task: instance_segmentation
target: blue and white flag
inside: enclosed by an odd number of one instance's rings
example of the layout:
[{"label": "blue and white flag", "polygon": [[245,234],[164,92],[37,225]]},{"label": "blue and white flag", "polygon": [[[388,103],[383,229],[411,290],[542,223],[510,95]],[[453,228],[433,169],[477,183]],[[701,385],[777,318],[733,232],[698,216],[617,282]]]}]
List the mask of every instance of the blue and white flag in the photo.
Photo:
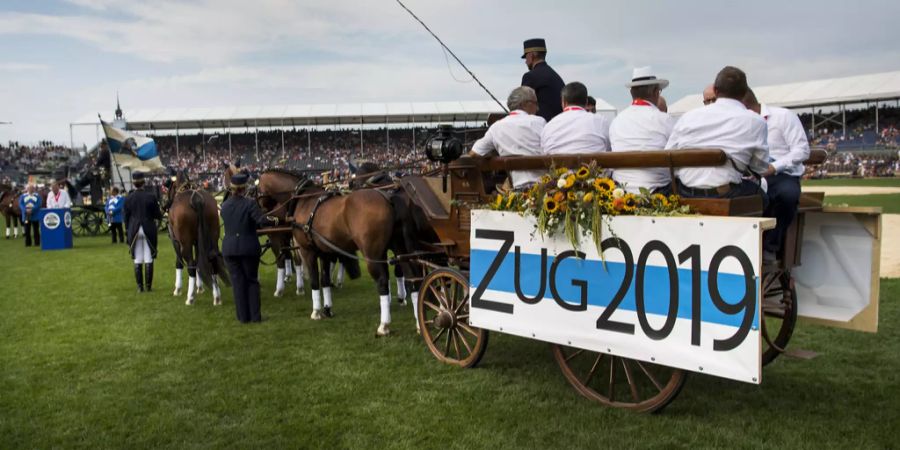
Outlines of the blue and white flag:
[{"label": "blue and white flag", "polygon": [[123,167],[129,167],[133,171],[148,171],[161,170],[163,166],[158,153],[156,144],[152,138],[142,136],[116,128],[105,122],[101,121],[110,151],[117,164]]}]

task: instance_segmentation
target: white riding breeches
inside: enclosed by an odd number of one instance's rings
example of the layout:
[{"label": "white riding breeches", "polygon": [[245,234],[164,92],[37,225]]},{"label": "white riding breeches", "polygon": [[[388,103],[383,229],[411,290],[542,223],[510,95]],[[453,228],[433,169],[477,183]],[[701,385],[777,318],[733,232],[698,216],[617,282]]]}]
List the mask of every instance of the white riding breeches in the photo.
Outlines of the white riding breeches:
[{"label": "white riding breeches", "polygon": [[134,264],[150,263],[153,262],[151,250],[148,243],[142,227],[140,227],[134,242]]}]

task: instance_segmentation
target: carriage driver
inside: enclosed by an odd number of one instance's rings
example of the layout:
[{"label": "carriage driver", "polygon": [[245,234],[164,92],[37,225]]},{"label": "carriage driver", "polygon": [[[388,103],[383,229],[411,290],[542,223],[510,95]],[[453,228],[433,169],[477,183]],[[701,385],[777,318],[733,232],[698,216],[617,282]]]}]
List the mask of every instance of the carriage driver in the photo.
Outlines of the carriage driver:
[{"label": "carriage driver", "polygon": [[151,291],[153,275],[153,261],[157,255],[157,221],[163,219],[156,196],[152,193],[144,189],[145,177],[144,172],[134,172],[131,177],[135,189],[125,198],[124,211],[124,218],[127,229],[127,237],[134,263],[134,271],[138,292],[143,292],[145,284],[147,292]]},{"label": "carriage driver", "polygon": [[[507,105],[511,112],[508,116],[493,123],[483,137],[474,143],[469,155],[476,157],[496,153],[501,156],[530,155],[542,155],[540,137],[546,121],[540,116],[536,115],[538,108],[536,92],[531,87],[521,86],[512,90],[507,99]],[[514,189],[519,190],[526,189],[538,181],[541,175],[541,171],[511,171],[510,175]]]},{"label": "carriage driver", "polygon": [[221,207],[221,217],[223,221],[225,234],[222,243],[222,252],[231,278],[237,318],[241,323],[261,322],[260,299],[260,285],[258,279],[258,274],[260,259],[260,249],[259,239],[256,232],[258,228],[277,225],[279,221],[276,217],[270,216],[266,217],[257,202],[245,196],[249,178],[247,172],[238,172],[230,178],[232,193]]}]

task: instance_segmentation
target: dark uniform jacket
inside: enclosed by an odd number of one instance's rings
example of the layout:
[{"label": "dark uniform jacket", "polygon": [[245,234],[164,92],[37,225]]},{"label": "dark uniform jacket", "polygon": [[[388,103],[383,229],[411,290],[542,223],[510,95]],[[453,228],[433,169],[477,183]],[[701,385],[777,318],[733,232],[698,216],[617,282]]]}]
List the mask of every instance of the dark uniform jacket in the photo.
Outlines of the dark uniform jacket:
[{"label": "dark uniform jacket", "polygon": [[523,75],[521,85],[530,87],[535,90],[537,97],[539,109],[537,115],[541,116],[548,122],[554,117],[562,112],[561,97],[561,91],[565,84],[561,77],[545,62],[539,62],[531,70]]},{"label": "dark uniform jacket", "polygon": [[261,249],[256,231],[261,227],[278,224],[268,219],[255,201],[242,195],[232,195],[221,205],[221,215],[224,225],[225,233],[222,244],[222,256],[258,256]]},{"label": "dark uniform jacket", "polygon": [[132,256],[134,256],[134,245],[139,229],[143,226],[143,231],[146,237],[153,258],[157,257],[157,221],[162,220],[162,216],[156,196],[142,188],[133,191],[126,197],[124,207],[124,218],[127,229],[127,241],[131,248]]}]

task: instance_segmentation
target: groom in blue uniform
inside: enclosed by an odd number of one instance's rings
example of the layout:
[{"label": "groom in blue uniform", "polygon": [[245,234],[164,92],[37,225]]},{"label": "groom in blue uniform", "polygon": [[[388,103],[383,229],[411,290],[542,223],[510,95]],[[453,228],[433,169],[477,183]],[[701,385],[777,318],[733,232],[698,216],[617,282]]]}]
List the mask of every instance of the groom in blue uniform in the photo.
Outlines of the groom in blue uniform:
[{"label": "groom in blue uniform", "polygon": [[231,185],[232,193],[221,207],[221,217],[223,221],[225,233],[222,244],[222,252],[231,278],[237,318],[242,323],[261,321],[260,300],[260,287],[258,276],[261,249],[256,231],[260,227],[279,224],[278,219],[270,216],[266,217],[257,202],[245,196],[249,175],[243,171],[231,176]]},{"label": "groom in blue uniform", "polygon": [[539,109],[537,115],[541,116],[548,122],[554,117],[562,112],[561,92],[565,84],[563,80],[545,61],[547,50],[544,39],[537,38],[524,41],[524,49],[522,57],[525,61],[529,71],[523,75],[521,85],[531,87],[536,92]]},{"label": "groom in blue uniform", "polygon": [[26,192],[19,197],[19,206],[21,213],[21,219],[24,226],[25,236],[25,246],[28,247],[32,246],[32,234],[34,239],[34,245],[40,247],[41,243],[40,228],[40,212],[42,204],[41,196],[35,192],[34,184],[29,184],[26,189]]}]

